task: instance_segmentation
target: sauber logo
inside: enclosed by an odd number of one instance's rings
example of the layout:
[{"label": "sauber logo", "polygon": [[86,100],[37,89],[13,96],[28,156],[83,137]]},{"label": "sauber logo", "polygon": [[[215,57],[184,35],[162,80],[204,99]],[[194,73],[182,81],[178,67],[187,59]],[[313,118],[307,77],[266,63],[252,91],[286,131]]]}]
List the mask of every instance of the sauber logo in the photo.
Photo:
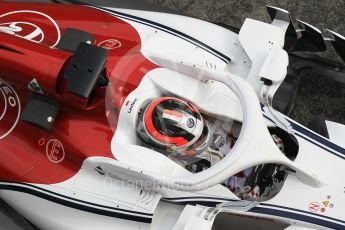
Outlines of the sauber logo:
[{"label": "sauber logo", "polygon": [[0,16],[0,32],[7,33],[13,35],[38,43],[42,43],[49,46],[56,46],[61,38],[60,30],[56,22],[49,16],[41,12],[35,11],[24,10],[22,11],[15,11],[6,13]]},{"label": "sauber logo", "polygon": [[0,140],[5,138],[6,137],[13,131],[17,124],[19,120],[21,109],[21,107],[19,99],[17,94],[13,88],[8,84],[0,79]]}]

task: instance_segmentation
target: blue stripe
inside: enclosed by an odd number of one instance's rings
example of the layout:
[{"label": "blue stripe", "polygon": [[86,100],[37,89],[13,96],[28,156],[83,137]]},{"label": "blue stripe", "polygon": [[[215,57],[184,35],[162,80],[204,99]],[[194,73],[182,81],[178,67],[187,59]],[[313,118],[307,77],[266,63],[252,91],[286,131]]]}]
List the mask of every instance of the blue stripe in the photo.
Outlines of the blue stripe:
[{"label": "blue stripe", "polygon": [[[265,207],[256,207],[250,210],[251,213],[265,214],[273,216],[277,216],[297,220],[302,221],[308,223],[326,227],[334,229],[345,229],[345,226],[343,225],[332,222],[332,221],[336,221],[341,223],[345,223],[344,221],[329,217],[300,210],[282,206],[260,203],[261,206],[267,206]],[[181,197],[182,198],[165,198],[164,201],[171,203],[176,203],[186,205],[186,204],[195,205],[206,205],[210,207],[214,207],[222,202],[216,201],[208,201],[213,199],[216,200],[233,201],[237,201],[232,199],[220,199],[212,197],[204,197],[204,198],[208,200],[193,200],[195,199],[199,199],[203,197]],[[275,207],[285,209],[284,211],[273,209],[268,207]],[[307,214],[311,216],[308,216],[303,214],[293,213],[290,211],[294,211]],[[320,219],[320,217],[324,218],[330,221]],[[194,199],[187,201],[185,199]]]},{"label": "blue stripe", "polygon": [[[97,205],[61,195],[39,187],[28,184],[14,183],[10,185],[0,185],[0,189],[7,190],[22,192],[36,196],[50,201],[56,203],[69,207],[101,215],[123,219],[147,223],[151,223],[152,219],[152,214],[136,212],[98,205],[99,207],[104,207],[110,209],[128,212],[135,214],[142,214],[151,216],[149,217],[141,217],[133,215],[113,212],[108,211],[82,205],[46,194],[32,189],[20,186],[21,185],[30,187],[49,193],[72,200],[80,202],[86,203],[97,206]],[[249,212],[283,217],[298,220],[305,222],[327,227],[335,229],[345,229],[343,225],[334,223],[330,221],[320,219],[319,217],[343,223],[345,222],[340,220],[329,217],[307,212],[306,211],[294,209],[286,207],[268,204],[260,204],[261,206],[274,207],[304,213],[315,216],[316,217],[312,217],[301,214],[292,213],[288,211],[282,211],[268,208],[258,207],[252,209]],[[209,197],[180,197],[178,198],[166,198],[162,200],[172,203],[191,204],[195,205],[198,204],[209,204],[211,208],[222,202],[216,201],[217,200],[230,201],[237,201],[232,199]],[[186,199],[197,199],[193,201],[182,201]],[[201,199],[208,199],[206,200],[199,200]],[[210,200],[215,200],[215,201],[208,201]]]},{"label": "blue stripe", "polygon": [[178,198],[163,198],[162,200],[169,203],[173,203],[175,204],[177,203],[181,205],[201,205],[209,207],[214,207],[218,204],[219,204],[223,202],[233,201],[237,201],[239,200],[223,198],[207,197],[180,197]]},{"label": "blue stripe", "polygon": [[303,215],[286,211],[277,210],[273,209],[258,207],[256,207],[249,211],[249,212],[274,216],[278,216],[290,219],[298,220],[300,221],[318,225],[333,229],[344,230],[345,230],[345,226],[343,225],[332,222],[325,220],[320,219],[316,217],[306,216],[308,215]]},{"label": "blue stripe", "polygon": [[312,213],[302,210],[291,208],[283,206],[276,205],[270,204],[262,203],[260,204],[261,206],[274,207],[279,208],[287,210],[296,211],[294,212],[299,212],[307,214],[312,215],[319,217],[326,218],[330,220],[336,221],[345,224],[345,221],[341,220],[326,216],[314,213]]},{"label": "blue stripe", "polygon": [[323,146],[319,144],[315,141],[313,141],[297,133],[294,135],[296,135],[309,142],[330,153],[331,153],[336,156],[344,160],[345,160],[345,156],[342,156],[335,152],[331,150],[326,148]]},{"label": "blue stripe", "polygon": [[[275,124],[277,123],[274,121],[265,114],[262,115],[268,120]],[[263,110],[263,112],[264,112],[264,111]]]},{"label": "blue stripe", "polygon": [[[305,211],[282,206],[274,205],[270,204],[260,203],[261,206],[271,207],[275,207],[287,210],[286,211],[282,211],[274,209],[259,207],[254,208],[249,212],[256,213],[265,214],[274,216],[278,216],[301,221],[318,225],[334,229],[345,230],[345,226],[340,224],[335,223],[327,220],[320,219],[320,217],[345,224],[345,221],[326,216]],[[292,125],[293,129],[309,137],[316,141],[313,141],[303,136],[296,133],[296,135],[325,150],[345,160],[345,157],[341,156],[337,153],[326,148],[319,144],[318,142],[332,149],[337,151],[341,154],[345,154],[345,150],[339,146],[315,134],[299,125],[298,124],[288,120]],[[202,197],[186,197],[184,198],[167,198],[164,200],[172,201],[174,200],[179,203],[188,204],[204,204],[208,203],[212,207],[214,207],[221,202],[213,201],[204,201],[200,200],[198,201],[194,199],[202,199]],[[220,199],[211,197],[204,198],[211,200],[224,200]],[[276,123],[265,114],[263,114],[264,117],[274,123]],[[310,216],[289,212],[289,210],[306,214]],[[192,201],[184,201],[187,199],[193,199]],[[229,201],[235,201],[230,199],[223,199]],[[263,106],[262,108],[264,113]]]},{"label": "blue stripe", "polygon": [[[18,183],[16,182],[11,184],[16,186],[21,185],[31,187],[35,189],[37,189],[53,195],[63,197],[61,198],[69,199],[74,201],[91,205],[100,207],[101,208],[105,208],[114,210],[118,211],[129,212],[134,214],[145,215],[153,216],[153,214],[140,212],[133,211],[129,211],[124,209],[109,207],[110,206],[105,206],[93,203],[90,202],[77,199],[67,196],[57,193],[51,191],[40,187],[29,184],[23,183]],[[10,183],[12,182],[7,182],[1,181],[4,183]]]},{"label": "blue stripe", "polygon": [[[305,140],[317,146],[330,153],[344,160],[345,160],[345,149],[318,135],[317,135],[291,120],[287,120],[291,125],[294,130],[299,132],[305,135],[305,137],[297,133],[294,134]],[[262,115],[268,120],[275,124],[276,124],[274,121],[265,114]],[[310,139],[306,138],[307,135]],[[325,146],[329,147],[327,148],[323,147]],[[332,149],[336,151],[329,150]],[[324,146],[320,145],[323,144]]]},{"label": "blue stripe", "polygon": [[202,199],[215,200],[230,201],[237,201],[239,200],[224,198],[210,197],[206,197],[199,196],[195,197],[186,197],[170,198],[163,198],[166,200],[187,200],[194,199],[198,200]]},{"label": "blue stripe", "polygon": [[229,63],[231,60],[231,58],[217,50],[202,42],[188,35],[177,30],[159,23],[146,19],[128,14],[104,8],[92,7],[110,13],[118,17],[126,19],[146,25],[156,29],[162,30],[170,34],[178,37],[181,38],[186,41],[190,42],[208,52],[211,53],[221,59],[226,63]]},{"label": "blue stripe", "polygon": [[[64,206],[100,215],[122,219],[146,223],[152,223],[153,214],[132,211],[116,208],[100,205],[80,200],[65,196],[39,187],[28,184],[20,183],[12,183],[10,184],[0,184],[0,190],[7,190],[20,192],[32,195]],[[97,207],[92,207],[84,205],[83,204],[88,204]],[[98,208],[106,208],[114,211],[111,211]],[[71,201],[76,201],[82,203],[82,204],[79,204]],[[136,214],[147,216],[146,217],[138,216]],[[115,211],[127,212],[125,213],[120,213]],[[10,183],[9,181],[4,183]],[[28,187],[22,187],[26,185]],[[38,190],[44,191],[42,192],[36,190]]]},{"label": "blue stripe", "polygon": [[309,137],[317,142],[322,144],[332,149],[345,156],[345,149],[335,144],[327,139],[316,134],[312,132],[298,124],[290,120],[288,120],[291,124],[294,130],[295,130]]}]

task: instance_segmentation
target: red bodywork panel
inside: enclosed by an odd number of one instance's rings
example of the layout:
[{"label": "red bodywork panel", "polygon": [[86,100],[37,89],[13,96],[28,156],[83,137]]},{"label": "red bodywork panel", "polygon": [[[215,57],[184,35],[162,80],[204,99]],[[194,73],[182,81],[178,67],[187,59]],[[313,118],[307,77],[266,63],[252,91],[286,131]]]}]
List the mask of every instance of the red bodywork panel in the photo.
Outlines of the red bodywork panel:
[{"label": "red bodywork panel", "polygon": [[[141,41],[138,33],[132,26],[122,20],[108,14],[86,6],[33,3],[0,3],[0,80],[0,144],[0,180],[31,183],[50,184],[62,182],[74,176],[79,170],[84,160],[89,157],[100,156],[114,158],[110,148],[114,130],[109,126],[105,105],[105,88],[96,89],[95,99],[92,104],[87,107],[81,106],[84,99],[69,94],[64,87],[64,80],[61,75],[66,64],[73,55],[73,53],[50,47],[56,45],[66,28],[75,28],[89,33],[95,36],[97,41],[93,44],[109,49],[109,55],[106,66],[107,73],[112,85],[114,111],[116,118],[127,95],[137,87],[146,73],[157,67],[141,54]],[[61,104],[61,109],[55,121],[51,130],[44,130],[33,126],[17,119],[32,92],[27,86],[35,78],[41,88],[49,97],[57,99]]]}]

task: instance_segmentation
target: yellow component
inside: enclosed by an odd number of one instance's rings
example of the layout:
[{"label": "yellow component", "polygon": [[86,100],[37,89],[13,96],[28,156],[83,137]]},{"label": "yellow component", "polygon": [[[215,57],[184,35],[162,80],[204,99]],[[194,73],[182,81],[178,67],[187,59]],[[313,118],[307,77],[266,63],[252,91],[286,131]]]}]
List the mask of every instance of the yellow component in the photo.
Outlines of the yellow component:
[{"label": "yellow component", "polygon": [[326,201],[322,202],[325,207],[327,208],[329,205],[330,201]]}]

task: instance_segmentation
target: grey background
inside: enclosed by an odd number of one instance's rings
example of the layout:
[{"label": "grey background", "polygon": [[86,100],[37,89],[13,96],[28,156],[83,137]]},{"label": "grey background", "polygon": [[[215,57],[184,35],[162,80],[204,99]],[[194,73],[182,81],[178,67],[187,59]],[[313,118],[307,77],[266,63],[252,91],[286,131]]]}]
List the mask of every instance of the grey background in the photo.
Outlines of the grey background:
[{"label": "grey background", "polygon": [[276,6],[287,10],[293,14],[296,18],[314,25],[319,28],[328,28],[337,32],[345,34],[345,0],[147,0],[149,1],[194,17],[200,18],[208,21],[221,22],[239,27],[243,24],[244,19],[248,17],[264,21],[269,22],[269,18],[267,14],[265,6],[268,5]]}]

